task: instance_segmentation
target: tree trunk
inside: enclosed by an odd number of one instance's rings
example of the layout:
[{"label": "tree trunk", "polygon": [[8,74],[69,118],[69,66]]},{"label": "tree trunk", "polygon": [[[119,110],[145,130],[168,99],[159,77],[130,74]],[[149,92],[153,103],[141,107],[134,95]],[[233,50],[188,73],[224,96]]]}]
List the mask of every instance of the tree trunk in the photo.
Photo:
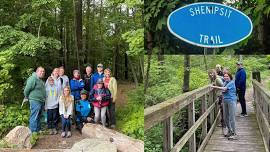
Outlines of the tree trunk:
[{"label": "tree trunk", "polygon": [[144,55],[141,55],[140,58],[140,65],[141,77],[143,81],[144,79]]},{"label": "tree trunk", "polygon": [[136,87],[138,87],[138,81],[136,73],[132,62],[131,58],[127,56],[129,65],[131,69],[133,77],[135,84]]},{"label": "tree trunk", "polygon": [[40,21],[38,29],[38,39],[40,36],[40,34],[42,22],[42,15],[40,18]]},{"label": "tree trunk", "polygon": [[188,55],[184,55],[184,71],[183,86],[183,92],[188,92],[189,90],[189,86],[190,72],[190,56]]},{"label": "tree trunk", "polygon": [[206,60],[207,56],[206,57],[207,53],[207,48],[204,48],[204,60],[205,70],[208,71],[207,62],[207,58]]},{"label": "tree trunk", "polygon": [[66,70],[68,68],[67,63],[67,25],[66,18],[64,18],[64,25],[65,25],[64,29],[63,33],[64,31],[64,45],[63,49],[64,53],[64,66]]},{"label": "tree trunk", "polygon": [[[128,58],[129,58],[127,54],[125,52],[125,69],[124,67],[125,71],[124,69],[125,73],[125,80],[129,79],[128,78],[128,63],[131,64],[133,64],[128,62]],[[129,59],[129,61],[130,61],[130,60]],[[133,69],[132,68],[132,70],[133,70]]]},{"label": "tree trunk", "polygon": [[86,17],[86,21],[85,25],[86,29],[86,33],[85,36],[86,34],[85,46],[86,50],[85,48],[85,58],[86,62],[90,62],[89,58],[91,58],[90,56],[88,59],[88,55],[90,55],[90,4],[91,0],[87,0],[86,5],[87,3]]},{"label": "tree trunk", "polygon": [[77,66],[79,71],[80,69],[80,54],[82,47],[82,0],[76,0],[72,1],[74,2],[74,13],[75,13],[74,17],[74,21],[75,33],[74,35],[76,56],[77,60]]},{"label": "tree trunk", "polygon": [[117,44],[114,51],[114,61],[113,66],[114,64],[113,68],[114,66],[113,72],[116,79],[118,79],[118,72],[119,68],[118,70],[119,65],[118,67],[119,59],[119,47]]},{"label": "tree trunk", "polygon": [[151,65],[151,59],[153,47],[153,39],[152,32],[151,34],[148,30],[147,35],[147,50],[148,48],[147,55],[148,55],[147,62],[147,69],[145,77],[144,86],[144,94],[146,94],[148,86],[149,79],[150,65],[151,67],[150,63]]}]

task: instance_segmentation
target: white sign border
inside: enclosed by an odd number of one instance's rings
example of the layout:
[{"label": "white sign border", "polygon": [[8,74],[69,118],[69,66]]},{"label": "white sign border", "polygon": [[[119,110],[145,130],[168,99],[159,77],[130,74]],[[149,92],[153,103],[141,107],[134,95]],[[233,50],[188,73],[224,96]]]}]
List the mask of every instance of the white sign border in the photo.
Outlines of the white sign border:
[{"label": "white sign border", "polygon": [[[199,3],[195,3],[189,4],[185,6],[179,8],[170,13],[170,15],[168,17],[167,22],[167,26],[169,30],[173,35],[182,40],[190,44],[201,47],[208,48],[217,48],[230,46],[235,44],[241,41],[242,41],[251,35],[253,29],[253,25],[251,20],[247,15],[240,11],[230,6],[218,3],[210,2],[197,2]],[[192,5],[197,5],[199,4],[210,4],[219,5],[225,7],[230,8],[238,12],[244,16],[249,20],[251,27],[251,28],[248,35],[239,40],[228,44],[220,45],[206,45],[193,42],[186,39],[177,34],[172,30],[170,26],[169,21],[171,17],[171,15],[178,11],[187,7],[194,6]]]}]

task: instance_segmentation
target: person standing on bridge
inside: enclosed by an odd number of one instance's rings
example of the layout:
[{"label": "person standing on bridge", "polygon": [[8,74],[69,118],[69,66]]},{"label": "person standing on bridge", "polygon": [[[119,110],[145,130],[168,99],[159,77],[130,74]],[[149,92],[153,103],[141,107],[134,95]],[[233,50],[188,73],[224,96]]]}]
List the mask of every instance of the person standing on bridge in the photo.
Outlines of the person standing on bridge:
[{"label": "person standing on bridge", "polygon": [[243,66],[242,62],[238,62],[236,63],[237,69],[237,71],[235,75],[235,83],[240,104],[241,104],[242,112],[240,115],[240,117],[244,117],[248,116],[246,110],[245,92],[246,90],[246,73],[243,67]]},{"label": "person standing on bridge", "polygon": [[[216,71],[213,69],[212,69],[208,71],[208,75],[211,82],[214,86],[224,87],[223,86],[223,82],[221,76],[217,75]],[[223,109],[223,104],[222,99],[223,99],[221,91],[217,91],[217,94],[219,98],[219,102],[218,103],[220,107],[221,115],[221,127],[225,128],[226,127],[224,122]]]},{"label": "person standing on bridge", "polygon": [[217,64],[216,67],[216,71],[217,75],[221,76],[222,77],[223,77],[223,73],[222,66],[219,64]]},{"label": "person standing on bridge", "polygon": [[46,99],[46,94],[45,85],[42,79],[44,77],[45,73],[45,69],[42,67],[38,67],[36,71],[27,79],[26,85],[24,90],[24,94],[25,98],[29,100],[30,106],[30,112],[29,127],[32,133],[35,132],[39,132],[41,129],[40,121],[41,117],[41,114],[44,108],[44,104]]},{"label": "person standing on bridge", "polygon": [[236,104],[236,100],[237,100],[235,83],[231,74],[230,73],[226,73],[225,75],[224,73],[224,78],[225,82],[223,87],[213,86],[211,87],[214,88],[222,90],[223,98],[223,107],[224,113],[225,123],[228,129],[228,133],[224,136],[227,137],[229,138],[227,139],[236,139],[236,131],[235,122]]}]

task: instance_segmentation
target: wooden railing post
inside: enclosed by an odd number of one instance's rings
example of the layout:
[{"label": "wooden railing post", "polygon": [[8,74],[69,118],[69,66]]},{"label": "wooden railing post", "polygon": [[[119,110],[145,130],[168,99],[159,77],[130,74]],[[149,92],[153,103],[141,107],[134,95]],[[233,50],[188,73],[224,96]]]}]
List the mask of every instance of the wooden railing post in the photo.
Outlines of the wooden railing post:
[{"label": "wooden railing post", "polygon": [[[193,100],[193,102],[191,102],[188,106],[188,127],[190,128],[194,125],[195,121],[195,109],[194,102],[196,100]],[[189,141],[189,152],[196,152],[196,140],[195,131],[190,138]]]},{"label": "wooden railing post", "polygon": [[[214,102],[214,99],[213,101],[214,98],[213,97],[214,95],[212,90],[209,94],[209,100],[208,98],[209,104],[210,107]],[[210,114],[210,125],[211,127],[214,121],[214,109]]]},{"label": "wooden railing post", "polygon": [[[201,97],[201,115],[204,114],[208,107],[207,106],[207,102],[206,97],[208,96],[205,95]],[[202,124],[202,139],[204,139],[206,137],[207,133],[207,119],[205,119]]]},{"label": "wooden railing post", "polygon": [[173,119],[172,119],[173,117],[172,116],[168,118],[163,121],[163,152],[170,152],[171,148],[172,150],[173,144]]},{"label": "wooden railing post", "polygon": [[261,82],[260,72],[258,71],[253,71],[252,74],[252,79],[255,79],[259,82]]},{"label": "wooden railing post", "polygon": [[[215,119],[217,115],[219,110],[218,102],[217,101],[215,107],[214,113],[214,117]],[[213,92],[213,102],[215,102],[216,100],[220,100],[218,98],[218,95],[216,91],[214,89]]]}]

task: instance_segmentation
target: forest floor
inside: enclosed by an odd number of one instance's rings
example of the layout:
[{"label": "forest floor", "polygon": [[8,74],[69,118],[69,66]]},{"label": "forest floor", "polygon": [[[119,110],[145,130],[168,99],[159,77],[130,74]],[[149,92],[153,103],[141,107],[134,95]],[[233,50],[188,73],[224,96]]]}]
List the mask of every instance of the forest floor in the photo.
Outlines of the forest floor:
[{"label": "forest floor", "polygon": [[[75,125],[72,125],[71,133],[72,131],[72,137],[68,138],[63,138],[60,136],[60,132],[56,135],[41,135],[36,144],[32,149],[68,149],[72,147],[74,143],[75,143],[82,140],[83,139],[87,138],[79,133],[79,131],[75,129]],[[116,109],[126,105],[127,101],[127,96],[128,92],[135,88],[135,86],[133,83],[129,82],[120,81],[119,83],[118,81],[118,88],[116,104]],[[59,125],[59,131],[61,127]]]}]

